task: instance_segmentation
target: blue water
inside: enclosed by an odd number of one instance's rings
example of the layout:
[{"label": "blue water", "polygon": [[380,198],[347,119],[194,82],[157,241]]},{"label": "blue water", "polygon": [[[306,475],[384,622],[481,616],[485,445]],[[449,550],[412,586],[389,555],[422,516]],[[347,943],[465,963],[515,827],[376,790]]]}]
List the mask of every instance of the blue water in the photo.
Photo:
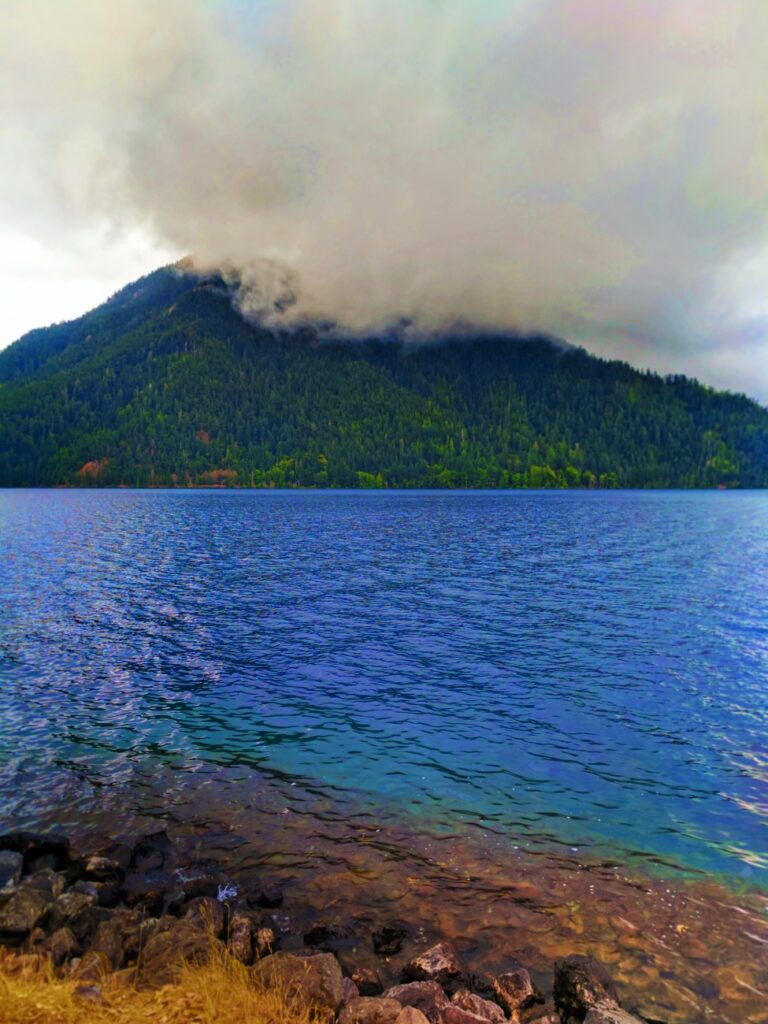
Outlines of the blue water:
[{"label": "blue water", "polygon": [[768,492],[191,492],[0,491],[0,547],[3,563],[0,615],[0,806],[4,823],[31,823],[61,797],[53,779],[65,776],[92,795],[119,786],[148,766],[236,765],[317,788],[335,802],[350,799],[440,830],[475,822],[525,848],[550,844],[649,860],[765,885],[768,851]]}]

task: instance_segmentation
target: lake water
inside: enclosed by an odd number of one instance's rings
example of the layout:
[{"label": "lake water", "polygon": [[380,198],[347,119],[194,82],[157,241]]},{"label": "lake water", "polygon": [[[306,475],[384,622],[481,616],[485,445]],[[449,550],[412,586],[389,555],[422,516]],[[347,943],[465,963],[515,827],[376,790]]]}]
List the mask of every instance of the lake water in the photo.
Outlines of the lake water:
[{"label": "lake water", "polygon": [[574,857],[596,864],[607,857],[657,878],[717,879],[735,891],[768,889],[768,494],[755,492],[447,492],[0,491],[0,546],[3,558],[0,625],[0,804],[4,826],[96,819],[102,807],[145,801],[160,818],[175,788],[245,821],[251,793],[262,786],[311,823],[313,855],[319,856],[318,821],[343,832],[345,820],[374,822],[426,843],[462,834],[493,840],[495,854]]}]

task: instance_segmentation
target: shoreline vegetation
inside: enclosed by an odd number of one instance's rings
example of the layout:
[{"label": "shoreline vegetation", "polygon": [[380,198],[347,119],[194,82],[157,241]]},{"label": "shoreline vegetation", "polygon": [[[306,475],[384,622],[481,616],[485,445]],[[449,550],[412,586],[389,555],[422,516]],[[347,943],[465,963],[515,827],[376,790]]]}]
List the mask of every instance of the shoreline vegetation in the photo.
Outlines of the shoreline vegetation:
[{"label": "shoreline vegetation", "polygon": [[0,486],[216,486],[340,488],[699,488],[768,486],[768,410],[745,396],[716,391],[682,375],[666,376],[601,359],[557,339],[467,330],[416,340],[402,329],[364,338],[342,337],[323,324],[276,330],[245,319],[233,308],[232,297],[223,280],[164,268],[126,287],[104,304],[76,320],[31,332],[0,353]]},{"label": "shoreline vegetation", "polygon": [[[319,922],[303,932],[303,948],[282,951],[278,921],[285,894],[278,887],[264,884],[247,893],[202,873],[172,869],[172,844],[165,831],[144,835],[130,847],[114,843],[97,852],[78,856],[63,835],[19,832],[0,837],[0,1019],[17,1024],[68,1024],[104,1020],[132,1022],[147,1020],[208,1024],[231,1021],[345,1024],[558,1024],[657,1024],[659,1018],[641,1017],[621,1007],[620,996],[606,968],[593,957],[576,954],[555,961],[550,985],[543,990],[525,965],[510,954],[501,972],[469,971],[451,942],[444,940],[425,946],[414,923],[394,920],[372,930],[369,941],[382,969],[355,962],[356,946],[341,956],[334,950],[335,928]],[[401,956],[393,976],[392,960]]]}]

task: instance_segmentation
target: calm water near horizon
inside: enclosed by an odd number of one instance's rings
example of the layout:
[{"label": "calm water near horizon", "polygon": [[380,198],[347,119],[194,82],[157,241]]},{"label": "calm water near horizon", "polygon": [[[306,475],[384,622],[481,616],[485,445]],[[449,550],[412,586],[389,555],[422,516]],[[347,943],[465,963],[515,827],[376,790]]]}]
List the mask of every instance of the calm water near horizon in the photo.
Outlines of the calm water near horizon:
[{"label": "calm water near horizon", "polygon": [[472,824],[524,850],[551,848],[619,858],[658,872],[703,872],[753,887],[768,886],[768,492],[436,492],[0,491],[0,547],[4,559],[0,627],[0,791],[3,826],[48,821],[58,805],[92,814],[95,793],[105,794],[150,771],[244,771],[318,793],[338,809],[349,804],[438,833]]}]

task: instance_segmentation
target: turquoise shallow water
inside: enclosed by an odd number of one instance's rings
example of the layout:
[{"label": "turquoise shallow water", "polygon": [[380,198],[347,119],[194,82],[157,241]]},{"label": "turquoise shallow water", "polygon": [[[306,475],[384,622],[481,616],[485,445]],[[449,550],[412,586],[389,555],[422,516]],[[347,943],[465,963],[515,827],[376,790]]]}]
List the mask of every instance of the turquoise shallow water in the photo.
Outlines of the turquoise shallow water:
[{"label": "turquoise shallow water", "polygon": [[88,793],[84,808],[157,762],[173,767],[238,766],[317,788],[341,806],[347,800],[441,830],[471,821],[524,848],[553,845],[719,874],[753,885],[768,885],[768,494],[753,492],[191,492],[0,491],[0,546],[4,558],[0,620],[0,800],[4,825],[48,819],[58,800]]}]

